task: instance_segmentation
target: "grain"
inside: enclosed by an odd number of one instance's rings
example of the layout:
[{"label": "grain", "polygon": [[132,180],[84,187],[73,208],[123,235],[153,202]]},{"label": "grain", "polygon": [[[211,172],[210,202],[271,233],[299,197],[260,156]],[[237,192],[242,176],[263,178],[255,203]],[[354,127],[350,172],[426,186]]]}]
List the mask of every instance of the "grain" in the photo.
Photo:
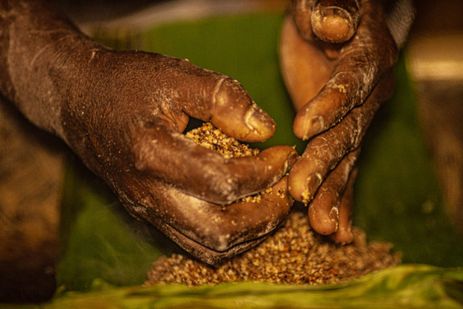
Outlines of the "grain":
[{"label": "grain", "polygon": [[[365,233],[358,229],[354,229],[354,240],[352,244],[345,246],[338,245],[315,233],[310,229],[308,217],[296,210],[289,217],[283,227],[257,247],[230,260],[217,267],[212,267],[185,255],[175,254],[169,257],[160,257],[153,265],[148,274],[147,286],[160,283],[178,283],[193,286],[207,284],[217,284],[227,282],[252,281],[294,284],[318,284],[337,283],[349,280],[365,274],[398,264],[400,260],[399,254],[391,252],[391,245],[387,243],[374,242],[367,244]],[[186,136],[198,144],[221,154],[227,159],[237,157],[256,156],[260,151],[239,142],[235,139],[227,136],[209,123],[205,123],[200,127],[188,132]],[[257,203],[261,202],[261,194],[243,198],[242,202]],[[265,192],[270,193],[272,189],[268,188]]]},{"label": "grain", "polygon": [[[211,123],[204,123],[203,125],[186,133],[185,136],[197,144],[201,146],[219,153],[227,159],[243,157],[255,156],[259,154],[259,149],[251,148],[247,145],[240,142],[234,138],[228,136],[219,129],[214,127]],[[262,195],[259,193],[242,198],[241,201],[248,203],[260,203],[262,200]],[[272,188],[267,188],[264,193],[272,193]]]},{"label": "grain", "polygon": [[247,145],[241,143],[235,139],[224,134],[220,129],[216,128],[215,129],[211,123],[204,123],[203,125],[186,133],[185,136],[193,141],[199,145],[217,152],[224,156],[227,159],[241,157],[256,156],[260,150],[251,148]]},{"label": "grain", "polygon": [[148,274],[147,286],[160,283],[179,283],[191,286],[229,282],[252,281],[291,284],[308,284],[313,285],[344,282],[357,277],[398,264],[400,260],[399,253],[391,253],[391,245],[387,243],[375,242],[367,243],[365,235],[362,231],[354,228],[354,240],[352,244],[344,246],[337,245],[323,237],[315,234],[310,228],[307,216],[297,211],[291,214],[283,227],[257,247],[234,258],[215,268],[202,263],[185,255],[175,254],[169,257],[162,257],[155,262]]}]

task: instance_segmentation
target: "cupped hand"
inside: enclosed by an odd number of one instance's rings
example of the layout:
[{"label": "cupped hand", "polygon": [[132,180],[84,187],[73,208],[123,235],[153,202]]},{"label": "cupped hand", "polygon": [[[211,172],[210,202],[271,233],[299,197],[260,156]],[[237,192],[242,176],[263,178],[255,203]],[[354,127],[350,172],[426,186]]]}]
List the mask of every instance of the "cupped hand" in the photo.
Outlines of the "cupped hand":
[{"label": "cupped hand", "polygon": [[212,265],[220,264],[224,260],[232,257],[257,245],[261,242],[284,221],[289,213],[293,202],[287,191],[287,177],[283,178],[268,190],[263,191],[258,198],[242,199],[224,207],[196,198],[170,185],[150,177],[145,180],[129,176],[125,181],[124,191],[119,193],[126,208],[135,216],[152,224],[188,252],[202,261]]},{"label": "cupped hand", "polygon": [[292,0],[291,15],[284,22],[281,43],[281,62],[283,75],[297,112],[293,128],[296,135],[303,140],[308,140],[307,146],[301,158],[293,167],[289,175],[288,184],[291,195],[297,200],[309,204],[309,214],[310,224],[316,232],[325,235],[331,235],[338,243],[347,243],[352,240],[351,223],[350,217],[352,209],[352,188],[355,176],[354,167],[366,131],[380,105],[391,95],[393,84],[390,71],[397,60],[398,49],[389,31],[383,11],[379,3],[375,1],[347,1],[325,0],[316,1]]},{"label": "cupped hand", "polygon": [[183,133],[191,117],[210,122],[230,136],[246,142],[258,142],[269,138],[276,128],[272,119],[254,103],[239,83],[224,75],[200,68],[184,60],[143,52],[116,52],[101,48],[89,52],[85,75],[74,88],[66,89],[65,101],[61,113],[64,139],[93,171],[107,181],[131,213],[154,224],[183,247],[203,260],[213,263],[244,250],[273,229],[283,220],[291,204],[284,191],[277,195],[268,193],[258,208],[239,200],[244,197],[272,186],[280,191],[285,187],[280,184],[296,155],[292,147],[278,146],[265,150],[255,157],[227,158],[186,138]]}]

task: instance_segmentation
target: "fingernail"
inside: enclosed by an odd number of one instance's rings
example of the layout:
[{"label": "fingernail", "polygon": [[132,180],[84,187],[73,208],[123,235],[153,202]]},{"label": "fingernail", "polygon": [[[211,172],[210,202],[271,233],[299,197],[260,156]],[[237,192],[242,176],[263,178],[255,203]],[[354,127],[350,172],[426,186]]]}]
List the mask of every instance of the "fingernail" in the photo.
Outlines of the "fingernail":
[{"label": "fingernail", "polygon": [[325,129],[325,124],[324,117],[320,116],[314,116],[310,121],[310,128],[308,132],[309,135],[312,136],[319,133]]},{"label": "fingernail", "polygon": [[337,220],[333,220],[331,211],[328,213],[320,209],[316,209],[319,207],[313,207],[316,205],[309,207],[309,215],[310,223],[316,232],[322,235],[330,235],[336,232],[338,227]]},{"label": "fingernail", "polygon": [[322,40],[333,43],[341,43],[350,39],[355,34],[355,29],[356,21],[349,11],[339,6],[329,6],[317,5],[313,11],[311,23],[314,33]]},{"label": "fingernail", "polygon": [[[312,118],[308,119],[307,117],[301,116],[304,118],[300,118],[299,122],[298,126],[302,129],[299,134],[303,133],[302,134],[302,138],[303,140],[307,140],[314,136],[315,135],[321,132],[325,129],[325,121],[323,116],[322,116],[316,115],[318,116],[312,116]],[[308,110],[307,113],[311,113]]]},{"label": "fingernail", "polygon": [[322,180],[322,175],[319,173],[315,173],[311,175],[310,175],[307,180],[308,188],[310,192],[315,192],[321,184],[323,179]]},{"label": "fingernail", "polygon": [[271,117],[265,112],[254,104],[249,107],[244,116],[244,122],[247,128],[262,137],[270,137],[273,133],[275,129],[275,124]]},{"label": "fingernail", "polygon": [[320,11],[322,17],[327,18],[338,18],[343,21],[347,23],[351,23],[353,19],[351,14],[345,9],[338,6],[329,6],[327,7],[322,7]]}]

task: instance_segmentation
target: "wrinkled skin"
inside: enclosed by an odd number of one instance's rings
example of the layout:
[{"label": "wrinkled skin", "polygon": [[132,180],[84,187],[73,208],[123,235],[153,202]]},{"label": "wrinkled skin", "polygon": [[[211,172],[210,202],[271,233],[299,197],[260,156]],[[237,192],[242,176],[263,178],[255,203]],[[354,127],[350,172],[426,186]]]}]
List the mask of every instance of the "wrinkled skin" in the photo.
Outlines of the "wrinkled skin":
[{"label": "wrinkled skin", "polygon": [[[382,9],[378,1],[347,1],[325,0],[316,1],[304,0],[293,0],[289,15],[284,22],[281,43],[281,63],[283,75],[297,112],[293,128],[296,135],[303,140],[308,140],[308,144],[302,156],[293,167],[288,178],[289,191],[295,199],[310,205],[308,212],[311,226],[318,233],[331,236],[337,243],[348,243],[352,241],[351,222],[350,218],[352,209],[352,188],[355,176],[354,168],[365,132],[381,104],[390,96],[392,89],[391,70],[397,59],[397,47],[388,29]],[[320,33],[320,12],[326,17],[324,21],[329,29]],[[331,9],[334,4],[338,9]]]},{"label": "wrinkled skin", "polygon": [[[319,233],[332,236],[337,242],[346,243],[351,240],[350,217],[352,206],[352,187],[355,176],[353,169],[364,133],[380,104],[392,92],[388,73],[396,59],[397,50],[382,17],[381,9],[375,2],[347,0],[293,1],[292,14],[284,23],[282,39],[282,67],[284,76],[298,113],[294,125],[295,134],[309,142],[306,150],[287,178],[282,178],[295,160],[295,152],[289,147],[273,147],[254,158],[226,159],[185,139],[182,133],[191,117],[211,122],[229,135],[248,142],[263,141],[273,134],[275,127],[269,116],[255,105],[240,85],[226,76],[199,68],[184,60],[140,52],[114,52],[99,45],[84,36],[67,21],[45,6],[41,1],[25,0],[5,0],[0,3],[0,91],[34,124],[59,136],[78,154],[85,164],[108,183],[131,214],[153,224],[196,257],[213,264],[257,244],[285,218],[291,206],[291,198],[274,192],[286,193],[286,187],[295,199],[311,203],[309,214],[311,225]],[[275,190],[263,196],[263,203],[257,206],[238,201],[241,197],[260,191],[272,184]],[[333,4],[343,9],[337,10],[329,9]],[[317,40],[317,36],[325,42],[341,44],[330,45]]]},{"label": "wrinkled skin", "polygon": [[[101,50],[94,54],[91,62],[96,62],[91,71],[93,85],[88,85],[86,97],[92,104],[83,107],[80,103],[68,102],[62,113],[64,137],[91,169],[106,180],[118,195],[127,209],[137,217],[152,223],[188,251],[204,261],[215,264],[260,242],[263,236],[272,231],[288,214],[291,204],[289,197],[282,198],[275,194],[267,194],[260,207],[237,201],[243,197],[274,185],[275,192],[280,191],[286,192],[286,180],[279,182],[288,169],[296,154],[291,147],[281,146],[265,150],[256,157],[228,159],[185,138],[182,133],[191,117],[211,122],[229,135],[244,141],[261,141],[273,135],[274,125],[270,117],[256,106],[238,83],[225,76],[198,68],[186,61],[157,55],[137,52],[116,52]],[[100,89],[111,89],[110,94]],[[109,106],[102,108],[101,103]]]},{"label": "wrinkled skin", "polygon": [[[186,61],[157,54],[130,51],[116,52],[99,45],[83,35],[71,24],[40,1],[32,0],[5,0],[0,5],[0,90],[31,122],[63,139],[92,171],[105,180],[117,195],[130,213],[153,224],[184,248],[203,261],[213,264],[238,253],[258,243],[284,219],[290,210],[291,200],[286,194],[286,174],[297,155],[292,148],[284,146],[270,148],[253,157],[228,159],[189,140],[182,134],[191,117],[211,122],[227,134],[242,141],[251,142],[263,141],[274,133],[275,125],[272,119],[254,103],[239,83],[226,76],[200,68]],[[272,185],[275,190],[263,196],[263,201],[258,207],[239,201],[243,197],[260,191]]]}]

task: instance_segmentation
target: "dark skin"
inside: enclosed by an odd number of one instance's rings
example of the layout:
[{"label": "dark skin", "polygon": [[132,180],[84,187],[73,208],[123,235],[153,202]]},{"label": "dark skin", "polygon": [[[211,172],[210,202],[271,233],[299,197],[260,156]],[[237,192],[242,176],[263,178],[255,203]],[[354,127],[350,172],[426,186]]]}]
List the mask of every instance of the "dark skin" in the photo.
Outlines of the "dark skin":
[{"label": "dark skin", "polygon": [[[83,35],[66,20],[39,1],[13,0],[2,2],[1,37],[1,91],[33,123],[63,139],[91,170],[105,180],[131,214],[158,227],[181,246],[199,258],[211,264],[238,253],[261,241],[263,236],[272,231],[288,214],[291,204],[289,197],[281,197],[275,192],[286,191],[286,180],[282,179],[297,155],[292,147],[282,146],[267,149],[255,157],[228,159],[189,140],[182,133],[191,117],[211,122],[229,135],[245,142],[263,141],[273,134],[275,127],[273,120],[255,104],[239,83],[224,75],[199,68],[187,61],[157,54],[131,51],[116,52],[99,45]],[[239,201],[243,197],[264,190],[270,186],[274,186],[273,194],[265,194],[262,205],[258,207]]]},{"label": "dark skin", "polygon": [[[271,147],[255,157],[227,159],[186,139],[182,133],[191,117],[210,122],[227,134],[245,142],[265,141],[274,133],[275,125],[272,119],[255,104],[240,84],[227,76],[200,68],[186,61],[157,54],[131,51],[116,52],[99,45],[80,33],[72,24],[39,1],[9,0],[0,3],[0,90],[30,121],[64,140],[90,169],[107,182],[131,214],[154,225],[188,251],[205,262],[215,264],[257,244],[283,221],[290,210],[292,201],[287,191],[297,200],[311,201],[309,214],[313,228],[321,234],[333,235],[337,242],[349,242],[352,170],[364,132],[389,87],[381,87],[379,81],[395,60],[395,49],[391,49],[392,56],[375,48],[389,39],[381,24],[368,19],[368,13],[361,13],[359,31],[353,23],[353,39],[338,52],[338,61],[327,58],[321,50],[333,50],[312,42],[306,26],[296,18],[312,12],[292,10],[296,23],[288,19],[285,23],[283,34],[282,66],[289,90],[299,111],[294,126],[297,136],[310,140],[306,151],[291,171],[287,180],[285,176],[298,156],[290,146]],[[364,67],[378,67],[365,89],[355,89],[359,75],[357,57],[349,50],[361,51],[353,42],[368,42],[371,36],[386,37],[365,48],[373,57]],[[327,78],[341,68],[349,73],[342,81],[347,93],[333,92]],[[258,206],[239,201],[242,197],[261,191],[273,185],[273,193],[264,193],[263,202]],[[287,61],[307,66],[307,76],[300,77]],[[335,227],[330,229],[325,227],[327,211],[336,208],[338,213],[331,219]],[[321,126],[310,125],[314,116],[326,118]],[[319,180],[307,182],[308,176],[315,174]],[[326,82],[325,90],[312,99]],[[312,60],[322,61],[314,66]]]},{"label": "dark skin", "polygon": [[[352,188],[356,173],[353,172],[363,138],[367,129],[379,107],[392,93],[392,82],[390,72],[397,59],[398,50],[386,24],[382,6],[379,1],[343,1],[325,0],[317,1],[293,0],[291,10],[292,16],[287,17],[284,23],[280,51],[283,74],[297,112],[293,128],[296,135],[300,138],[309,141],[303,155],[293,167],[288,180],[290,193],[296,200],[309,204],[308,214],[312,228],[322,235],[330,235],[337,243],[348,243],[352,241],[351,223],[352,199]],[[321,26],[320,15],[325,15],[326,28]],[[336,14],[332,12],[333,5],[344,14]],[[320,34],[320,28],[326,30]],[[338,44],[327,44],[334,41]]]}]

